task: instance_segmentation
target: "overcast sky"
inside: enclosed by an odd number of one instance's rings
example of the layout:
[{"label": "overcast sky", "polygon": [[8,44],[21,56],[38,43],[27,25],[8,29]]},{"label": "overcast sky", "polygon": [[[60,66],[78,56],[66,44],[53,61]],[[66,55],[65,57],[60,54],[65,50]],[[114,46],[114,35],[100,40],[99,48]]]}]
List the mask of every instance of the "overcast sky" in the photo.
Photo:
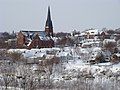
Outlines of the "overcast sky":
[{"label": "overcast sky", "polygon": [[40,30],[44,30],[45,23],[47,14],[47,9],[50,4],[51,10],[51,14],[53,22],[54,30],[56,32],[60,32],[64,31],[65,32],[69,32],[75,29],[78,30],[82,30],[90,28],[96,28],[100,29],[105,27],[114,29],[120,27],[120,0],[0,0],[0,31],[7,31],[12,32],[13,30],[15,31],[19,31],[22,29]]}]

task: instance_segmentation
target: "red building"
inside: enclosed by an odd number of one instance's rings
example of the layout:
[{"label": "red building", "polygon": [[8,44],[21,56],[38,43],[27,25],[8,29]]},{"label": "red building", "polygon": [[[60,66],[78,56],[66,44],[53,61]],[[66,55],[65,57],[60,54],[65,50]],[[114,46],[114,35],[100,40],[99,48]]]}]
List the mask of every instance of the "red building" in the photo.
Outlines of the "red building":
[{"label": "red building", "polygon": [[53,36],[53,28],[50,12],[50,7],[48,7],[48,13],[45,27],[45,31],[37,31],[23,30],[18,33],[17,38],[17,47],[20,48],[26,48],[30,49],[35,48],[49,48],[54,47],[54,42],[52,38]]}]

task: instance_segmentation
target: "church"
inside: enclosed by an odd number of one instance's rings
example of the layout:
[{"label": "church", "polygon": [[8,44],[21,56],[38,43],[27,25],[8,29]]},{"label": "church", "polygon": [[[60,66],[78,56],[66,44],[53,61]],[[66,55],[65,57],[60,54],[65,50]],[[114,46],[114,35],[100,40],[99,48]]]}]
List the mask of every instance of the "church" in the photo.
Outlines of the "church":
[{"label": "church", "polygon": [[31,30],[33,31],[29,30],[22,30],[18,33],[17,38],[17,48],[25,48],[29,49],[36,48],[50,48],[54,47],[54,42],[52,38],[53,36],[53,26],[51,18],[50,7],[48,7],[48,13],[46,22],[45,26],[45,30],[43,31],[37,31]]}]

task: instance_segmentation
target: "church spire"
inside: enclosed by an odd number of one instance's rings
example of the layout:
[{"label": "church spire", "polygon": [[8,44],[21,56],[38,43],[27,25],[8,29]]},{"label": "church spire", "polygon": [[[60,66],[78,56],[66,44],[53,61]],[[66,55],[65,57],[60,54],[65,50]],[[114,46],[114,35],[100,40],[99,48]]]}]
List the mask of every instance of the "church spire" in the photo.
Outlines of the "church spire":
[{"label": "church spire", "polygon": [[51,17],[50,10],[50,5],[48,8],[48,13],[47,20],[51,21]]},{"label": "church spire", "polygon": [[48,36],[53,36],[53,27],[52,23],[50,10],[50,5],[48,8],[47,21],[46,19],[45,32],[46,32]]}]

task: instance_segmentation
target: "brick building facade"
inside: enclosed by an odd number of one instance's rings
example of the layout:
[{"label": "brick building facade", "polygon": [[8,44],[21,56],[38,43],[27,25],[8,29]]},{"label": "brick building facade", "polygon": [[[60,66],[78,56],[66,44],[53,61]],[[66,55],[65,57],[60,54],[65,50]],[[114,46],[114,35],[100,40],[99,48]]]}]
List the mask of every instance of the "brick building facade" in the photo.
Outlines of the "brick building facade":
[{"label": "brick building facade", "polygon": [[18,33],[17,38],[17,48],[26,48],[30,49],[35,48],[49,48],[54,47],[54,42],[52,38],[53,36],[53,28],[50,12],[50,7],[48,7],[48,13],[46,22],[45,27],[45,31],[36,31],[32,30],[34,31],[28,30],[22,30]]}]

